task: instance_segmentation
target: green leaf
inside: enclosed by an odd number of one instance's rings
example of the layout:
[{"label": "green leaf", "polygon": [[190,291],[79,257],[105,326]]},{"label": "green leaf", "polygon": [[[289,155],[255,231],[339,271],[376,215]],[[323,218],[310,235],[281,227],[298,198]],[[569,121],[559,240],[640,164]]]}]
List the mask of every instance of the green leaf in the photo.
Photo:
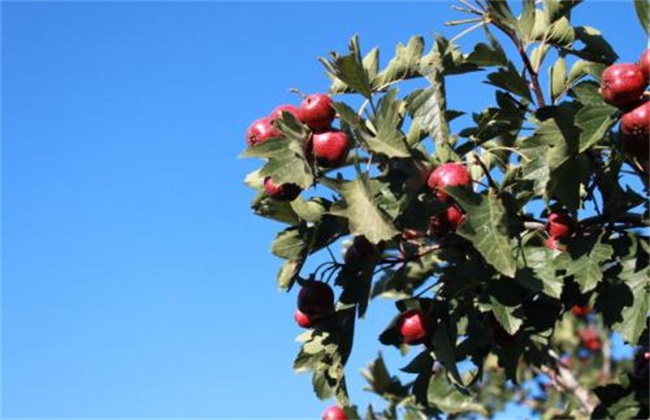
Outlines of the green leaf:
[{"label": "green leaf", "polygon": [[642,27],[648,36],[650,36],[650,2],[647,0],[634,0],[634,4],[637,16]]},{"label": "green leaf", "polygon": [[446,321],[440,321],[433,332],[431,340],[433,347],[434,358],[440,362],[445,368],[447,372],[456,384],[464,388],[463,380],[460,375],[456,361],[455,349],[456,345],[456,334],[451,335],[450,327]]},{"label": "green leaf", "polygon": [[579,152],[584,152],[601,141],[608,131],[616,124],[617,120],[615,116],[616,108],[602,102],[598,104],[587,104],[580,109],[575,116],[575,125],[581,129],[579,144]]},{"label": "green leaf", "polygon": [[576,50],[567,46],[563,46],[563,51],[589,61],[609,65],[618,59],[618,55],[597,29],[586,26],[574,27],[575,39],[581,41],[585,46],[580,50]]},{"label": "green leaf", "polygon": [[360,174],[356,180],[344,182],[334,182],[330,180],[323,180],[323,183],[328,183],[330,187],[340,192],[342,196],[342,200],[336,202],[332,205],[330,213],[348,219],[350,231],[353,235],[363,235],[371,242],[376,244],[383,240],[389,240],[399,232],[394,226],[383,210],[379,208],[370,192],[368,181],[368,176],[364,174]]},{"label": "green leaf", "polygon": [[[626,342],[632,345],[637,343],[646,325],[650,306],[648,291],[650,287],[650,268],[648,267],[647,254],[643,257],[638,259],[642,261],[639,265],[637,258],[631,258],[625,259],[622,263],[622,270],[619,277],[630,289],[634,300],[632,305],[624,308],[622,312],[622,322],[614,327],[620,332]],[[639,252],[644,253],[641,249]]]},{"label": "green leaf", "polygon": [[460,204],[466,214],[466,219],[460,226],[457,231],[459,235],[469,240],[488,263],[492,265],[497,271],[510,278],[514,278],[516,270],[516,261],[513,255],[507,231],[508,224],[507,213],[500,200],[493,194],[480,195],[463,188],[452,187],[445,190]]},{"label": "green leaf", "polygon": [[544,0],[546,14],[550,22],[554,22],[562,17],[568,17],[570,10],[582,2],[582,0]]},{"label": "green leaf", "polygon": [[259,157],[268,159],[268,161],[259,172],[259,176],[263,177],[270,176],[274,182],[279,184],[292,183],[297,185],[304,189],[308,188],[313,184],[314,176],[310,165],[306,156],[307,142],[309,135],[308,129],[295,120],[290,114],[286,114],[291,118],[279,119],[275,122],[285,137],[271,139],[248,148],[241,157]]},{"label": "green leaf", "polygon": [[290,227],[278,233],[271,247],[271,250],[273,254],[281,258],[288,259],[292,259],[297,257],[303,255],[305,247],[305,243],[299,228],[295,227]]},{"label": "green leaf", "polygon": [[[356,35],[351,38],[349,45],[349,55],[341,56],[333,52],[331,61],[321,58],[318,59],[326,68],[328,72],[335,81],[338,80],[353,91],[358,93],[367,98],[371,98],[372,90],[369,78],[361,58],[358,37]],[[330,90],[334,93],[344,90],[343,86],[335,86]]]},{"label": "green leaf", "polygon": [[512,62],[508,62],[507,69],[502,68],[488,75],[488,84],[501,88],[522,98],[527,103],[531,103],[533,102],[530,90],[526,81],[518,72]]},{"label": "green leaf", "polygon": [[524,246],[520,250],[518,261],[517,281],[523,286],[534,292],[541,292],[548,296],[556,299],[560,299],[564,285],[564,281],[562,277],[556,275],[556,271],[552,261],[553,252],[551,250],[541,247]]},{"label": "green leaf", "polygon": [[376,134],[360,132],[370,151],[384,155],[388,157],[410,157],[410,150],[405,137],[404,133],[400,130],[403,120],[401,113],[403,106],[403,102],[395,99],[397,90],[390,90],[381,100],[378,105],[377,113],[374,118],[374,122],[376,130]]},{"label": "green leaf", "polygon": [[424,48],[424,39],[420,36],[413,36],[405,47],[401,42],[396,47],[395,56],[389,62],[386,68],[379,73],[372,81],[372,86],[375,91],[380,89],[396,81],[416,77],[419,73],[420,65],[420,61]]},{"label": "green leaf", "polygon": [[475,64],[479,66],[496,66],[507,67],[509,61],[505,53],[501,47],[493,48],[483,43],[479,43],[475,45],[473,52],[467,57],[467,62]]},{"label": "green leaf", "polygon": [[551,98],[552,102],[555,102],[557,99],[564,91],[566,84],[567,73],[566,62],[564,58],[560,57],[550,69],[550,76]]},{"label": "green leaf", "polygon": [[517,25],[517,21],[513,14],[508,5],[506,1],[500,0],[487,0],[488,7],[488,11],[490,15],[494,22],[501,26],[504,26],[514,31],[518,30]]},{"label": "green leaf", "polygon": [[305,261],[304,257],[301,256],[296,258],[286,261],[281,267],[278,273],[277,278],[277,283],[280,288],[284,290],[290,289],[297,279],[299,273]]},{"label": "green leaf", "polygon": [[288,224],[293,225],[300,223],[300,217],[292,210],[290,203],[276,200],[271,198],[263,192],[260,192],[254,199],[251,205],[252,210],[256,215]]},{"label": "green leaf", "polygon": [[302,220],[314,223],[319,221],[328,210],[331,202],[321,197],[314,197],[308,200],[305,200],[299,197],[289,203],[296,215]]},{"label": "green leaf", "polygon": [[546,159],[551,170],[556,169],[569,159],[576,155],[578,151],[578,139],[579,131],[575,126],[573,117],[577,110],[577,106],[572,103],[565,102],[556,107],[548,107],[549,115],[545,117],[531,138],[548,146],[546,153]]},{"label": "green leaf", "polygon": [[573,275],[580,288],[581,293],[586,293],[596,288],[596,287],[603,277],[601,265],[609,259],[613,254],[613,249],[611,245],[601,242],[601,237],[592,235],[577,238],[569,242],[568,249],[571,260],[567,265],[562,259],[560,267],[565,267],[567,275]]},{"label": "green leaf", "polygon": [[529,40],[531,36],[535,22],[535,16],[536,12],[535,7],[535,0],[522,0],[522,12],[518,20],[518,25],[523,38]]},{"label": "green leaf", "polygon": [[479,413],[484,416],[487,416],[487,412],[484,406],[480,403],[474,400],[474,397],[462,393],[450,383],[442,372],[434,372],[430,379],[427,394],[427,399],[429,404],[450,415],[472,412]]},{"label": "green leaf", "polygon": [[436,147],[436,153],[441,161],[447,161],[451,156],[450,132],[448,122],[446,118],[446,99],[444,85],[444,77],[440,65],[433,65],[423,70],[425,77],[429,80],[430,86],[422,90],[415,92],[407,98],[407,110],[411,115],[415,123],[428,132],[432,139],[434,139]]}]

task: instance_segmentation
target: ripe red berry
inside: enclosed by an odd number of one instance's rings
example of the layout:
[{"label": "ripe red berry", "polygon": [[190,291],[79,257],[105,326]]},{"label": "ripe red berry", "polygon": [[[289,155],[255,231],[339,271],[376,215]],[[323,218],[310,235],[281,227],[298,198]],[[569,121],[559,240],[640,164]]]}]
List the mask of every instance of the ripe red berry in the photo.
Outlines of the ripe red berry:
[{"label": "ripe red berry", "polygon": [[546,229],[550,237],[557,239],[562,239],[567,237],[571,235],[573,230],[573,219],[567,213],[561,212],[554,212],[549,215],[548,220],[546,225]]},{"label": "ripe red berry", "polygon": [[430,234],[437,237],[443,237],[452,232],[456,231],[458,227],[465,217],[464,213],[454,205],[450,206],[442,212],[431,217],[429,227]]},{"label": "ripe red berry", "polygon": [[347,157],[350,145],[350,140],[348,136],[345,132],[337,130],[321,132],[312,134],[311,149],[312,153],[318,165],[327,168],[333,168],[341,166],[345,161]]},{"label": "ripe red berry", "polygon": [[589,328],[578,330],[578,337],[580,341],[582,346],[586,349],[592,351],[599,351],[602,347],[602,342],[600,338],[596,329],[590,326]]},{"label": "ripe red berry", "polygon": [[650,49],[645,49],[643,53],[641,55],[638,62],[637,61],[637,65],[641,70],[644,75],[646,83],[647,85],[650,80]]},{"label": "ripe red berry", "polygon": [[334,108],[332,107],[333,101],[327,94],[319,93],[306,96],[301,103],[299,109],[299,119],[313,130],[324,130],[329,128],[336,115]]},{"label": "ripe red berry", "polygon": [[298,295],[297,306],[299,310],[313,320],[331,314],[334,310],[334,294],[332,288],[325,283],[316,281],[309,281],[304,283]]},{"label": "ripe red berry", "polygon": [[456,163],[446,163],[439,166],[432,171],[427,181],[427,185],[434,191],[438,200],[445,202],[450,201],[451,197],[446,193],[444,192],[444,188],[452,186],[466,186],[471,185],[471,177],[468,171],[463,165]]},{"label": "ripe red berry", "polygon": [[563,248],[560,244],[558,240],[555,238],[550,236],[545,240],[544,245],[547,248],[553,250],[563,250]]},{"label": "ripe red berry", "polygon": [[625,153],[641,160],[647,159],[650,152],[650,102],[646,101],[634,107],[623,115],[620,122],[620,129],[622,136],[622,148]]},{"label": "ripe red berry", "polygon": [[409,345],[416,344],[421,344],[428,334],[426,324],[426,320],[422,312],[418,310],[412,309],[413,310],[408,310],[400,314],[397,324],[400,333],[403,339],[404,343]]},{"label": "ripe red berry", "polygon": [[272,198],[279,201],[292,201],[298,197],[302,190],[298,185],[289,183],[281,184],[280,185],[272,181],[271,177],[266,177],[264,180],[264,188],[266,193]]},{"label": "ripe red berry", "polygon": [[589,306],[585,306],[575,305],[571,308],[571,312],[574,316],[579,317],[584,317],[591,312],[591,308]]},{"label": "ripe red berry", "polygon": [[330,406],[323,412],[322,416],[322,420],[348,420],[348,418],[343,409],[337,406]]},{"label": "ripe red berry", "polygon": [[297,308],[294,314],[294,319],[299,326],[303,328],[311,328],[313,324],[312,323],[312,319],[298,309]]},{"label": "ripe red berry", "polygon": [[282,118],[282,111],[287,112],[293,115],[297,119],[299,119],[299,107],[289,104],[284,104],[277,107],[270,113],[269,117],[272,121]]},{"label": "ripe red berry", "polygon": [[628,63],[610,65],[603,72],[601,78],[601,95],[604,101],[610,104],[621,108],[626,106],[639,100],[645,88],[646,84],[645,76],[642,71],[637,65]]},{"label": "ripe red berry", "polygon": [[263,117],[254,121],[248,128],[246,132],[246,141],[249,147],[263,142],[275,137],[281,137],[282,133],[272,125],[272,120],[268,117]]}]

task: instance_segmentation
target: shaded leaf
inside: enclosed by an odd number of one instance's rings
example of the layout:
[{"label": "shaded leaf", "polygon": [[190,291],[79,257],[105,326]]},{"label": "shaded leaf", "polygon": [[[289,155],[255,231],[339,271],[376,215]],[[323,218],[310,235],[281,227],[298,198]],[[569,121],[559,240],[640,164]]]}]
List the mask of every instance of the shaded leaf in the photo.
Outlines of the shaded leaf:
[{"label": "shaded leaf", "polygon": [[650,35],[650,2],[647,0],[634,0],[634,4],[636,13],[640,23],[643,29],[649,37]]},{"label": "shaded leaf", "polygon": [[527,82],[519,73],[513,64],[509,61],[507,68],[502,68],[495,72],[488,75],[488,84],[501,88],[522,98],[527,103],[532,103],[533,101]]}]

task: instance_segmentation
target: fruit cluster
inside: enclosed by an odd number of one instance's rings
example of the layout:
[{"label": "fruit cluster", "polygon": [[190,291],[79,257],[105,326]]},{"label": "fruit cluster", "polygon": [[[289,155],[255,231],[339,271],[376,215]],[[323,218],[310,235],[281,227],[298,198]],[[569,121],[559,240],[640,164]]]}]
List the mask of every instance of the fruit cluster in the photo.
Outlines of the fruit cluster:
[{"label": "fruit cluster", "polygon": [[[336,116],[331,97],[323,93],[316,93],[304,97],[299,107],[287,103],[276,107],[269,115],[255,120],[248,128],[246,132],[246,144],[251,147],[275,138],[282,138],[283,134],[276,125],[276,120],[284,118],[285,114],[290,114],[297,120],[308,127],[311,133],[307,142],[307,154],[314,163],[323,168],[336,168],[345,163],[350,147],[350,139],[346,133],[331,126]],[[303,190],[296,184],[279,184],[273,181],[271,177],[265,177],[264,182],[264,190],[271,197],[280,201],[291,201],[297,198]]]},{"label": "fruit cluster", "polygon": [[600,91],[602,98],[606,103],[618,107],[623,113],[620,122],[621,146],[624,153],[640,162],[643,166],[645,171],[648,172],[648,163],[650,152],[650,103],[644,94],[650,80],[650,49],[646,49],[636,64],[628,63],[613,64],[605,69],[602,73]]},{"label": "fruit cluster", "polygon": [[445,191],[445,187],[451,187],[470,186],[472,181],[469,173],[465,167],[458,163],[444,163],[433,170],[430,174],[427,180],[427,185],[432,191],[439,202],[449,205],[443,212],[431,217],[429,229],[431,234],[436,237],[443,237],[450,232],[454,232],[458,227],[465,217],[462,209],[457,206],[453,199]]}]

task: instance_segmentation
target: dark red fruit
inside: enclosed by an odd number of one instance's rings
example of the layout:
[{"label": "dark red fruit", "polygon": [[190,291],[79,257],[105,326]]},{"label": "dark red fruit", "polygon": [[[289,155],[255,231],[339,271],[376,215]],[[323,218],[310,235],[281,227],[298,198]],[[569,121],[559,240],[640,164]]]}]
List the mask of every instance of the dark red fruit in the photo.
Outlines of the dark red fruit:
[{"label": "dark red fruit", "polygon": [[452,232],[456,231],[458,227],[465,217],[464,213],[458,207],[451,205],[443,212],[431,217],[429,228],[431,235],[438,237],[443,237]]},{"label": "dark red fruit", "polygon": [[438,200],[445,202],[450,201],[451,197],[446,193],[444,192],[444,188],[454,186],[466,186],[471,185],[471,177],[468,171],[463,165],[456,163],[446,163],[439,166],[432,171],[427,181],[427,185],[434,191]]},{"label": "dark red fruit", "polygon": [[358,265],[378,256],[378,254],[382,252],[382,246],[372,244],[365,236],[361,235],[354,237],[353,242],[348,248],[344,256],[344,260],[346,264]]},{"label": "dark red fruit", "polygon": [[272,181],[271,177],[266,177],[264,180],[264,188],[266,193],[272,198],[279,201],[292,201],[298,197],[302,190],[299,186],[295,184],[287,183],[279,185]]},{"label": "dark red fruit", "polygon": [[338,130],[332,130],[323,132],[315,133],[312,135],[311,148],[312,154],[319,166],[330,168],[340,167],[345,161],[347,157],[350,145],[350,139],[346,133]]},{"label": "dark red fruit", "polygon": [[637,65],[628,63],[610,65],[602,72],[600,93],[604,101],[612,105],[622,108],[639,100],[645,89],[646,84],[645,75]]},{"label": "dark red fruit", "polygon": [[405,344],[411,345],[416,344],[421,344],[428,334],[426,323],[426,320],[422,312],[418,310],[413,309],[405,311],[401,314],[397,322],[397,326]]},{"label": "dark red fruit", "polygon": [[287,112],[293,115],[297,119],[299,119],[299,107],[289,104],[284,104],[277,107],[270,113],[269,118],[273,121],[276,119],[282,119],[282,111]]},{"label": "dark red fruit", "polygon": [[304,283],[298,295],[297,303],[298,309],[312,320],[329,315],[334,311],[334,294],[332,288],[325,283],[316,281],[309,281]]},{"label": "dark red fruit", "polygon": [[309,95],[304,98],[299,107],[299,119],[313,130],[324,130],[329,128],[336,115],[334,108],[332,107],[333,101],[327,94],[320,93]]},{"label": "dark red fruit", "polygon": [[302,312],[298,309],[297,308],[294,314],[294,319],[299,326],[303,328],[311,328],[313,324],[311,318]]},{"label": "dark red fruit", "polygon": [[591,308],[589,306],[585,306],[575,305],[571,308],[571,312],[574,316],[579,317],[584,317],[590,313],[591,312]]},{"label": "dark red fruit", "polygon": [[622,147],[624,152],[640,160],[648,159],[650,152],[650,102],[646,101],[626,112],[622,117],[620,123],[620,129],[622,136]]},{"label": "dark red fruit", "polygon": [[550,237],[557,239],[562,239],[567,237],[571,235],[573,231],[573,227],[574,223],[572,217],[566,213],[562,212],[554,212],[549,215],[548,220],[546,224],[546,230]]},{"label": "dark red fruit", "polygon": [[272,120],[268,117],[263,117],[254,121],[248,128],[246,132],[246,141],[249,147],[263,142],[271,138],[277,137],[281,137],[282,133],[272,125]]},{"label": "dark red fruit", "polygon": [[322,420],[348,420],[348,418],[343,409],[337,406],[330,406],[323,412],[322,416]]},{"label": "dark red fruit", "polygon": [[643,53],[641,55],[638,62],[637,61],[637,65],[640,69],[644,75],[646,84],[650,81],[650,49],[645,49]]},{"label": "dark red fruit", "polygon": [[599,351],[602,347],[602,342],[595,328],[591,327],[587,327],[589,328],[579,330],[577,334],[582,346],[586,349],[592,351]]}]

